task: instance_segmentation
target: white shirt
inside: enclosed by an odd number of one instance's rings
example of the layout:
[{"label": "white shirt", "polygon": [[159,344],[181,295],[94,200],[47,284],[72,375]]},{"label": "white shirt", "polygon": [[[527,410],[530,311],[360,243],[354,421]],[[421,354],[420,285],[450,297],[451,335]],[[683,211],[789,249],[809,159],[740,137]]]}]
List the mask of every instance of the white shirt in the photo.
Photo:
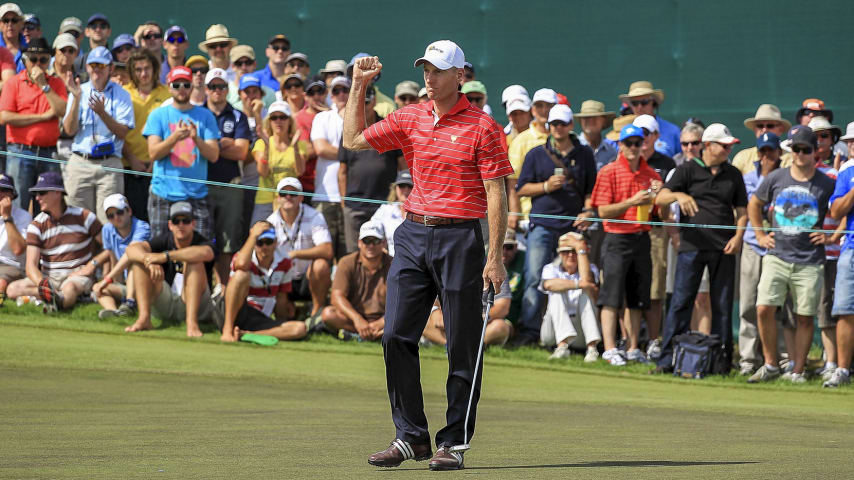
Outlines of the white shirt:
[{"label": "white shirt", "polygon": [[[542,292],[549,295],[566,295],[566,304],[568,312],[576,312],[579,298],[584,291],[581,289],[572,289],[562,293],[548,291],[544,287],[544,282],[551,279],[580,280],[580,275],[577,270],[575,274],[569,274],[562,266],[560,260],[560,256],[554,261],[544,266],[541,276],[541,280],[537,288]],[[596,266],[592,264],[590,266],[594,279],[598,277],[598,270]]]},{"label": "white shirt", "polygon": [[394,233],[398,226],[402,224],[404,220],[401,210],[400,205],[396,204],[382,204],[377,210],[371,218],[372,221],[380,222],[383,226],[387,243],[388,251],[390,256],[394,257]]},{"label": "white shirt", "polygon": [[[339,162],[337,158],[318,157],[316,167],[315,194],[314,201],[340,202],[340,194],[338,184],[338,174]],[[340,145],[343,132],[343,119],[339,114],[337,109],[333,107],[333,109],[318,113],[313,120],[310,138],[312,142],[319,139],[323,139],[336,148]]]},{"label": "white shirt", "polygon": [[[293,225],[289,227],[281,215],[280,210],[274,211],[267,219],[275,229],[278,243],[277,254],[289,257],[292,250],[298,250],[307,249],[325,243],[331,243],[332,239],[323,215],[308,205],[300,204],[300,211],[297,215]],[[293,259],[295,277],[300,277],[307,272],[312,260],[306,259]]]},{"label": "white shirt", "polygon": [[[23,267],[26,253],[25,252],[18,256],[14,255],[9,244],[9,241],[5,223],[0,228],[0,263],[18,268],[23,270]],[[11,214],[15,227],[26,242],[26,233],[27,227],[32,220],[32,216],[27,211],[20,208],[13,202]]]}]

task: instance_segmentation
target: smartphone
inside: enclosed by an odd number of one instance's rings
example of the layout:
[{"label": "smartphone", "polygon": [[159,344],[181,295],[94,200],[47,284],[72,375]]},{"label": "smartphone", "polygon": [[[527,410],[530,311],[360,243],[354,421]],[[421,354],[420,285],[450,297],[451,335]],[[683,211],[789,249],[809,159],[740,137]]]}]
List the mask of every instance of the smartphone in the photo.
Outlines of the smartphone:
[{"label": "smartphone", "polygon": [[560,176],[564,175],[564,169],[562,168],[555,168],[554,171],[554,175],[556,176]]}]

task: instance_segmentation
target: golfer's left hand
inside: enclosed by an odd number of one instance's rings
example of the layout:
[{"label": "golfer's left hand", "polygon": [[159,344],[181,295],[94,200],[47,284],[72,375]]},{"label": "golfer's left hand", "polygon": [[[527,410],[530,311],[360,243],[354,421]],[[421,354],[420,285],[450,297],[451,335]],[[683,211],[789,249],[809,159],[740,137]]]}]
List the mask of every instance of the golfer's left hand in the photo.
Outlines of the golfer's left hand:
[{"label": "golfer's left hand", "polygon": [[489,284],[491,282],[496,295],[501,292],[501,287],[506,277],[506,271],[500,258],[493,260],[489,260],[488,259],[483,271],[483,279],[484,291],[488,290]]}]

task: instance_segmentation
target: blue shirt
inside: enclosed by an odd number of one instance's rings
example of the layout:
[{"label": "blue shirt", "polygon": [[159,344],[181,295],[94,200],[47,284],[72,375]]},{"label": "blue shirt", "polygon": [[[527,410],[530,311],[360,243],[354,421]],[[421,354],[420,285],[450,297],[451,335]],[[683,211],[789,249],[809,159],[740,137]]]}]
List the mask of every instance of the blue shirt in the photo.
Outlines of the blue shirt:
[{"label": "blue shirt", "polygon": [[[216,119],[221,137],[225,138],[242,139],[250,140],[251,134],[247,119],[247,116],[227,103],[225,107],[219,115],[214,114]],[[239,162],[224,158],[220,155],[217,162],[209,165],[208,170],[207,179],[213,181],[228,183],[233,179],[241,176]],[[203,107],[207,109],[207,104]]]},{"label": "blue shirt", "polygon": [[588,142],[583,132],[577,137],[582,145],[589,146],[593,151],[597,171],[609,163],[613,162],[617,158],[618,152],[617,146],[610,142],[603,136],[600,143],[599,147],[595,149]]},{"label": "blue shirt", "polygon": [[275,92],[280,90],[281,86],[279,82],[273,74],[268,63],[264,69],[254,72],[254,75],[258,76],[260,80],[262,85],[271,89]]},{"label": "blue shirt", "polygon": [[[19,48],[18,52],[14,55],[14,59],[16,66],[16,73],[20,72],[26,68],[23,58],[23,50],[27,47],[27,43],[23,34],[19,34]],[[0,37],[0,46],[7,47],[5,40],[1,34]],[[54,60],[51,58],[51,62]]]},{"label": "blue shirt", "polygon": [[[72,143],[72,151],[82,154],[90,154],[93,146],[103,142],[113,142],[115,156],[120,157],[124,141],[111,132],[104,122],[89,106],[89,99],[95,89],[90,81],[81,85],[81,98],[79,104],[78,114],[79,127]],[[109,80],[103,92],[94,91],[96,95],[103,95],[104,101],[105,112],[117,122],[130,128],[135,128],[134,112],[130,94],[118,84]],[[69,91],[69,98],[67,103],[66,116],[71,112],[73,96]]]},{"label": "blue shirt", "polygon": [[[760,167],[759,162],[754,162],[756,168],[743,176],[747,196],[749,201],[765,177],[760,175],[761,168]],[[758,255],[763,256],[767,253],[767,250],[759,246],[756,236],[751,224],[748,221],[748,226],[743,237],[743,242],[751,246]],[[763,210],[763,217],[767,210],[767,205]]]},{"label": "blue shirt", "polygon": [[106,223],[101,230],[102,242],[105,249],[110,251],[119,259],[123,256],[128,245],[134,242],[148,241],[150,238],[150,228],[148,223],[132,216],[131,227],[131,231],[127,237],[122,237],[111,222]]},{"label": "blue shirt", "polygon": [[[830,198],[830,204],[832,205],[834,201],[846,195],[854,186],[854,168],[848,168],[841,172],[836,179],[835,189]],[[849,233],[845,235],[842,247],[842,251],[854,248],[854,234]],[[850,227],[854,224],[854,207],[848,213],[846,217],[847,225],[847,230],[854,230]]]},{"label": "blue shirt", "polygon": [[672,158],[674,156],[681,151],[680,137],[681,135],[681,129],[675,125],[662,119],[659,115],[655,116],[659,126],[660,137],[655,144],[655,150]]},{"label": "blue shirt", "polygon": [[[177,177],[203,180],[207,180],[208,160],[201,156],[200,151],[190,137],[176,143],[172,150],[164,158],[154,159],[151,184],[152,193],[171,202],[181,201],[190,198],[199,199],[207,196],[207,187],[204,183],[186,182],[179,179],[166,177]],[[145,138],[153,135],[163,139],[167,138],[177,127],[180,120],[192,122],[197,125],[198,136],[203,140],[220,139],[220,134],[214,115],[204,107],[193,106],[186,111],[181,111],[172,104],[154,109],[149,116],[142,133]]]}]

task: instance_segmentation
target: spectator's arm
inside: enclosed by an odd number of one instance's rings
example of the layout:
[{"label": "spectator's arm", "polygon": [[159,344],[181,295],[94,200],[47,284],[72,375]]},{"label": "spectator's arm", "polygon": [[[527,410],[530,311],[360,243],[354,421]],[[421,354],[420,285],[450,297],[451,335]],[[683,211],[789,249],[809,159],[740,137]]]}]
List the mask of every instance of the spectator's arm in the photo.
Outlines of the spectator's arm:
[{"label": "spectator's arm", "polygon": [[519,197],[516,192],[515,185],[516,187],[516,179],[509,176],[505,178],[507,195],[508,199],[509,212],[511,212],[508,217],[508,229],[516,230],[518,226],[518,222],[522,219],[520,215],[516,215],[521,213],[521,205]]},{"label": "spectator's arm", "polygon": [[71,94],[71,101],[67,105],[67,110],[63,119],[62,124],[63,129],[66,134],[71,136],[76,135],[79,129],[79,121],[80,91],[75,94]]},{"label": "spectator's arm", "polygon": [[568,279],[554,278],[555,279],[544,280],[542,288],[550,292],[560,293],[581,288],[580,285],[580,281],[573,279]]},{"label": "spectator's arm", "polygon": [[736,226],[739,227],[736,231],[733,238],[737,238],[740,243],[744,235],[746,226],[748,222],[747,209],[744,207],[735,207],[736,217]]},{"label": "spectator's arm", "polygon": [[16,73],[15,69],[7,68],[9,69],[5,69],[0,72],[0,90],[2,90],[2,87],[5,83],[8,80],[16,74]]},{"label": "spectator's arm", "polygon": [[848,215],[854,205],[854,189],[852,189],[843,196],[835,199],[831,205],[830,209],[831,217],[837,220],[840,220]]},{"label": "spectator's arm", "polygon": [[204,140],[196,134],[193,138],[194,142],[198,148],[201,155],[210,162],[214,163],[218,160],[220,151],[219,145],[217,139],[212,139]]},{"label": "spectator's arm", "polygon": [[338,148],[333,146],[325,139],[317,139],[312,141],[313,148],[319,157],[328,158],[338,158]]},{"label": "spectator's arm", "polygon": [[258,172],[261,177],[267,177],[270,175],[271,171],[269,164],[268,156],[267,152],[269,151],[268,147],[267,140],[263,139],[259,139],[258,142],[263,142],[264,146],[263,150],[259,149],[257,145],[256,146],[252,153],[256,163]]},{"label": "spectator's arm", "polygon": [[55,115],[49,110],[47,112],[40,114],[25,114],[9,111],[0,111],[0,123],[7,125],[18,126],[26,126],[52,119]]},{"label": "spectator's arm", "polygon": [[250,230],[247,239],[244,244],[234,256],[232,261],[234,270],[249,270],[251,263],[252,252],[255,246],[256,240],[260,234],[272,226],[266,221],[259,221],[254,224]]},{"label": "spectator's arm", "polygon": [[511,304],[511,298],[503,298],[495,300],[489,312],[489,319],[502,319],[506,318],[509,313]]},{"label": "spectator's arm", "polygon": [[330,299],[333,306],[343,315],[350,319],[359,331],[359,325],[367,322],[355,309],[348,299],[347,300],[346,292],[340,289],[333,288],[331,291]]},{"label": "spectator's arm", "polygon": [[105,275],[105,278],[111,278],[114,280],[120,278],[120,274],[127,268],[130,262],[126,251],[118,260],[113,266],[111,270]]},{"label": "spectator's arm", "polygon": [[310,248],[290,251],[290,257],[293,259],[315,259],[320,258],[325,259],[331,262],[333,257],[333,250],[331,242],[325,242]]},{"label": "spectator's arm", "polygon": [[39,268],[39,263],[41,250],[38,246],[28,245],[26,255],[26,265],[25,267],[27,278],[29,278],[33,284],[38,285],[43,276]]},{"label": "spectator's arm", "polygon": [[117,121],[105,110],[97,113],[99,117],[104,123],[111,132],[118,138],[124,140],[131,129],[131,128],[126,125],[122,124]]},{"label": "spectator's arm", "polygon": [[341,199],[340,201],[342,209],[344,208],[345,204],[344,196],[346,196],[347,174],[347,162],[339,162],[339,167],[337,177],[339,192]]},{"label": "spectator's arm", "polygon": [[214,251],[209,245],[197,245],[171,251],[168,256],[172,261],[179,262],[193,263],[210,262],[214,259]]},{"label": "spectator's arm", "polygon": [[752,195],[749,201],[747,209],[747,213],[751,225],[755,233],[757,239],[757,243],[761,244],[763,239],[767,236],[763,225],[762,210],[765,205],[765,203],[758,199],[756,195]]},{"label": "spectator's arm", "polygon": [[144,256],[151,252],[151,248],[149,242],[132,242],[126,249],[124,256],[128,258],[129,262],[144,264]]},{"label": "spectator's arm", "polygon": [[163,139],[156,135],[152,135],[148,136],[147,141],[149,153],[149,157],[152,159],[160,159],[166,157],[172,150],[179,139],[177,133],[179,130],[177,129],[165,139]]},{"label": "spectator's arm", "polygon": [[220,152],[220,156],[228,160],[242,162],[246,157],[249,147],[249,140],[243,138],[233,139],[228,137],[224,137],[219,140]]}]

